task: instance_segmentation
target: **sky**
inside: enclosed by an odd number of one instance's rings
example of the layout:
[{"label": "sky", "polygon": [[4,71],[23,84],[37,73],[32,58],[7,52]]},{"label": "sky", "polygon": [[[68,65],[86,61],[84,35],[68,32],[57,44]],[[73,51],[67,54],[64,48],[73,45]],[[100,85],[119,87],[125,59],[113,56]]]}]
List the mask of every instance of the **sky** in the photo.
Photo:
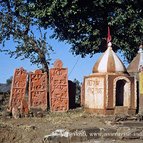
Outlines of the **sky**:
[{"label": "sky", "polygon": [[[65,68],[68,68],[68,79],[71,80],[77,79],[78,80],[81,82],[83,81],[84,76],[87,76],[92,73],[92,69],[95,63],[101,55],[101,53],[95,54],[91,59],[90,56],[86,56],[85,58],[81,58],[81,56],[77,56],[73,55],[72,54],[70,51],[70,45],[64,42],[60,42],[57,40],[52,39],[48,39],[48,43],[53,47],[54,52],[52,53],[51,54],[51,62],[49,66],[49,68],[52,68],[54,63],[56,59],[58,59],[62,60],[64,69]],[[39,68],[35,65],[32,65],[29,60],[30,59],[21,60],[20,58],[16,59],[14,58],[10,58],[10,56],[3,53],[0,53],[0,83],[6,83],[6,80],[10,78],[14,74],[14,70],[17,68],[23,67],[28,72],[35,70]],[[6,47],[12,49],[14,49],[15,45],[13,42],[14,41],[9,41],[6,43]],[[48,36],[52,34],[52,31],[48,31]],[[123,61],[123,57],[122,56],[118,54],[122,61]],[[0,49],[2,46],[3,45],[0,45]],[[127,66],[127,63],[124,64]]]}]

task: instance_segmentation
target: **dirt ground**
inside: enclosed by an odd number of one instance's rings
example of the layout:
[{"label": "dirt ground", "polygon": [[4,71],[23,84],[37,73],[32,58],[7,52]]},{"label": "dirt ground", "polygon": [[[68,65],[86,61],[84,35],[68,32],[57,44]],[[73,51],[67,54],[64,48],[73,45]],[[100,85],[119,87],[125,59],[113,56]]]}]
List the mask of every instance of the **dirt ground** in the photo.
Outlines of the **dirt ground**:
[{"label": "dirt ground", "polygon": [[2,118],[0,120],[0,142],[3,143],[1,142],[9,143],[7,142],[18,143],[40,143],[42,140],[44,136],[49,134],[53,131],[57,129],[65,129],[69,130],[76,129],[88,128],[99,127],[104,127],[104,123],[98,118],[96,118],[92,115],[85,113],[83,110],[79,109],[78,110],[70,111],[66,113],[46,113],[48,114],[44,117],[37,118],[37,117],[13,119],[13,118],[8,119]]},{"label": "dirt ground", "polygon": [[[48,113],[43,117],[26,117],[17,119],[11,118],[6,118],[2,116],[0,116],[0,143],[42,143],[43,137],[58,129],[74,130],[85,129],[92,129],[93,132],[99,129],[105,129],[112,128],[112,130],[117,127],[106,123],[106,121],[111,119],[112,117],[97,116],[97,115],[87,113],[82,109],[81,108],[74,110],[70,110],[69,112],[65,113]],[[138,143],[142,143],[143,141],[138,139],[126,140],[121,139],[121,140],[116,139],[112,138],[109,137],[108,139],[98,138],[93,138],[90,140],[84,142],[86,143],[90,143],[88,142],[95,143],[106,143],[113,143],[111,142],[122,143],[128,142],[132,143],[134,142]]]},{"label": "dirt ground", "polygon": [[[136,125],[133,124],[135,123],[127,123],[120,125],[119,123],[117,124],[111,124],[111,120],[112,122],[114,118],[114,116],[98,116],[94,114],[86,113],[82,108],[78,108],[73,110],[69,110],[68,112],[64,113],[54,113],[46,112],[43,117],[26,117],[15,119],[5,114],[6,106],[8,105],[8,101],[9,97],[8,95],[1,97],[0,104],[0,143],[55,143],[51,141],[43,142],[43,138],[47,135],[51,134],[54,131],[58,129],[65,129],[65,130],[73,133],[81,133],[81,131],[85,131],[89,138],[86,138],[86,140],[82,140],[84,139],[80,137],[73,140],[70,142],[61,142],[61,141],[55,142],[57,143],[81,143],[79,142],[86,143],[125,143],[127,142],[132,143],[136,142],[137,143],[142,143],[143,141],[143,121]],[[126,135],[127,131],[129,133],[127,137],[126,138],[118,137],[121,133],[121,135],[125,133]],[[134,136],[133,137],[133,133],[141,133],[142,137]],[[89,134],[92,133],[98,133],[98,136],[93,136]],[[115,134],[116,135],[116,134],[117,132],[117,136],[116,136],[111,136]],[[102,135],[106,135],[109,133],[107,137]],[[128,125],[125,128],[124,125]],[[80,142],[78,139],[80,138]],[[78,136],[77,134],[75,135]]]}]

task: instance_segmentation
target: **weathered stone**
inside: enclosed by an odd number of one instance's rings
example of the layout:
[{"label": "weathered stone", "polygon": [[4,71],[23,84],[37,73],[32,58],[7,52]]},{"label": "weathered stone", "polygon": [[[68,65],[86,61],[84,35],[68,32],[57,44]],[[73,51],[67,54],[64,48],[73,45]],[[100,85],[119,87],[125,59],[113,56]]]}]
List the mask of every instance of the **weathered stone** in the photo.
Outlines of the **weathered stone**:
[{"label": "weathered stone", "polygon": [[44,113],[40,111],[38,112],[36,112],[35,117],[38,117],[42,118],[44,115]]},{"label": "weathered stone", "polygon": [[10,110],[12,110],[13,106],[14,107],[20,108],[21,107],[21,103],[25,96],[26,89],[27,73],[23,68],[18,68],[20,69],[16,69],[14,73],[14,76],[12,81],[11,92],[10,96],[9,105]]},{"label": "weathered stone", "polygon": [[[51,69],[50,70],[50,107],[51,111],[55,112],[56,111],[66,111],[69,109],[69,105],[68,88],[68,80],[67,75],[68,75],[67,71],[68,72],[67,68],[62,68],[62,62],[58,60],[54,63],[55,67]],[[58,65],[57,63],[58,61]]]},{"label": "weathered stone", "polygon": [[87,141],[88,140],[87,136],[88,138],[88,135],[85,129],[75,129],[77,130],[72,130],[70,131],[71,137],[70,138],[70,142],[74,143],[79,142]]},{"label": "weathered stone", "polygon": [[138,116],[128,116],[127,119],[129,121],[134,121],[138,120],[137,117]]},{"label": "weathered stone", "polygon": [[72,136],[70,139],[70,143],[78,143],[76,142],[80,143],[84,141],[87,141],[88,140],[86,136]]},{"label": "weathered stone", "polygon": [[28,106],[28,104],[26,100],[24,98],[21,102],[21,115],[28,116],[29,111]]},{"label": "weathered stone", "polygon": [[92,139],[96,139],[101,137],[100,134],[100,129],[95,127],[93,128],[89,129],[91,128],[87,129],[85,129],[85,130],[87,137],[88,140]]},{"label": "weathered stone", "polygon": [[140,139],[143,140],[143,129],[140,133]]},{"label": "weathered stone", "polygon": [[143,135],[142,133],[143,129],[139,127],[137,128],[133,127],[135,128],[131,127],[119,127],[117,130],[117,134],[119,137],[119,139],[140,139]]},{"label": "weathered stone", "polygon": [[33,112],[30,111],[28,116],[30,117],[34,117],[34,116]]},{"label": "weathered stone", "polygon": [[16,119],[18,119],[20,116],[20,112],[18,108],[17,107],[13,107],[12,110],[12,116]]},{"label": "weathered stone", "polygon": [[12,112],[8,111],[3,111],[2,113],[2,117],[5,118],[11,118],[12,116]]},{"label": "weathered stone", "polygon": [[105,81],[104,77],[89,77],[85,79],[85,106],[86,108],[95,109],[100,108],[101,110],[104,106],[104,91],[105,93],[104,89],[105,91],[104,84]]},{"label": "weathered stone", "polygon": [[128,107],[118,106],[117,105],[114,111],[115,116],[116,115],[120,115],[124,114],[127,115],[128,113]]},{"label": "weathered stone", "polygon": [[129,121],[125,121],[127,122],[122,122],[122,125],[126,127],[142,127],[143,126],[143,122]]},{"label": "weathered stone", "polygon": [[43,143],[60,143],[58,142],[63,143],[69,143],[70,139],[70,132],[66,130],[63,129],[59,129],[55,131],[48,135],[44,136],[43,141]]},{"label": "weathered stone", "polygon": [[127,115],[117,115],[119,116],[115,116],[115,121],[117,122],[121,121],[125,121],[129,118],[128,117]]},{"label": "weathered stone", "polygon": [[58,142],[63,143],[75,143],[80,142],[78,143],[89,140],[87,138],[86,131],[84,130],[74,130],[70,131],[62,129],[59,129],[55,131],[48,135],[44,136],[43,143],[60,143]]},{"label": "weathered stone", "polygon": [[139,121],[143,121],[143,114],[137,114],[136,116],[136,120]]},{"label": "weathered stone", "polygon": [[122,138],[125,139],[140,139],[141,135],[141,133],[142,129],[140,128],[132,128],[134,129],[130,129],[130,131]]},{"label": "weathered stone", "polygon": [[100,128],[100,131],[101,137],[107,139],[107,138],[110,139],[118,139],[118,136],[116,132],[117,132],[117,130],[112,128]]},{"label": "weathered stone", "polygon": [[21,125],[23,126],[18,126],[28,131],[30,130],[34,130],[38,128],[34,125]]},{"label": "weathered stone", "polygon": [[40,70],[36,70],[33,74],[32,71],[29,75],[29,109],[32,108],[39,108],[43,110],[46,110],[47,108],[47,103],[48,105],[47,98],[47,73],[42,73],[42,71]]},{"label": "weathered stone", "polygon": [[127,137],[130,131],[130,128],[128,127],[120,127],[116,130],[118,131],[116,132],[119,139],[123,139],[126,135]]}]

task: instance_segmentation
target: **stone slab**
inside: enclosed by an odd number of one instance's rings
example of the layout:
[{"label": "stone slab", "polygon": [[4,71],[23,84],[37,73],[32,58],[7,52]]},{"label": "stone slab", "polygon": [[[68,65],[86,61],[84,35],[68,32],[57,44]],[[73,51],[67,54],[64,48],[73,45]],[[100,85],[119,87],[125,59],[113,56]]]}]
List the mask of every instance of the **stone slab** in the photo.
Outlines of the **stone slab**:
[{"label": "stone slab", "polygon": [[68,111],[69,107],[69,103],[68,88],[68,72],[67,68],[62,68],[62,61],[59,61],[59,60],[54,63],[55,67],[51,69],[50,70],[50,81],[49,79],[50,85],[49,83],[50,87],[50,110],[53,112],[61,112]]},{"label": "stone slab", "polygon": [[39,109],[46,110],[48,105],[46,104],[48,104],[47,99],[48,98],[47,95],[47,75],[46,71],[44,74],[41,70],[36,70],[35,72],[31,72],[29,75],[29,109],[31,108],[35,108]]},{"label": "stone slab", "polygon": [[26,70],[22,69],[24,68],[18,68],[20,69],[15,69],[15,70],[12,82],[11,91],[10,95],[9,106],[9,107],[11,111],[13,107],[19,108],[21,107],[21,103],[22,101],[25,97],[26,90],[27,78],[27,74]]}]

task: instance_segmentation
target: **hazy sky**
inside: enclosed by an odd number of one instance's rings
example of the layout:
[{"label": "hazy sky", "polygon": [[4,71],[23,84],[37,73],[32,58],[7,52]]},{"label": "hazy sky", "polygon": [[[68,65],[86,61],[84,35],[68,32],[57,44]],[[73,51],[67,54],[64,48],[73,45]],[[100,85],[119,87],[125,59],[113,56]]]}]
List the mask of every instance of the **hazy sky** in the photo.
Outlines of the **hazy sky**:
[{"label": "hazy sky", "polygon": [[[82,58],[79,56],[75,56],[70,53],[70,45],[63,43],[65,42],[60,42],[56,40],[50,39],[48,39],[48,43],[53,47],[54,53],[51,54],[51,58],[52,58],[50,66],[51,69],[54,66],[52,65],[56,59],[61,59],[63,62],[63,66],[66,68],[68,68],[68,76],[69,80],[74,80],[75,78],[81,82],[83,81],[83,77],[88,75],[92,73],[92,69],[95,63],[101,54],[95,54],[91,59],[90,56],[86,56],[86,58]],[[0,53],[0,83],[5,83],[7,79],[14,75],[14,69],[22,67],[28,71],[28,72],[31,71],[38,69],[36,65],[31,65],[29,59],[22,60],[22,61],[19,59],[10,58],[10,56],[3,53]],[[14,43],[10,41],[9,41],[6,46],[9,48],[14,48]],[[48,34],[50,35],[52,31],[47,31],[49,32]]]}]

